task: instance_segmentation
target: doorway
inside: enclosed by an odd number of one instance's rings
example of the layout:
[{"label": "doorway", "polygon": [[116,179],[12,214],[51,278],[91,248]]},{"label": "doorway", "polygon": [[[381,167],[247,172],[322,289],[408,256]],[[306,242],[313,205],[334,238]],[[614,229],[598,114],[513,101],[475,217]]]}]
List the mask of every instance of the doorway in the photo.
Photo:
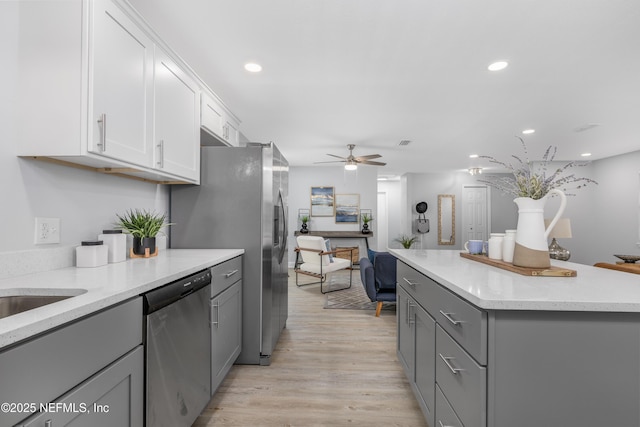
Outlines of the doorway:
[{"label": "doorway", "polygon": [[462,218],[463,224],[463,230],[462,243],[471,240],[481,240],[486,241],[489,235],[488,214],[488,192],[486,186],[464,186],[462,193],[462,206],[463,214]]},{"label": "doorway", "polygon": [[388,209],[387,192],[378,192],[377,203],[377,215],[378,217],[376,222],[376,246],[378,251],[386,251],[388,247]]}]

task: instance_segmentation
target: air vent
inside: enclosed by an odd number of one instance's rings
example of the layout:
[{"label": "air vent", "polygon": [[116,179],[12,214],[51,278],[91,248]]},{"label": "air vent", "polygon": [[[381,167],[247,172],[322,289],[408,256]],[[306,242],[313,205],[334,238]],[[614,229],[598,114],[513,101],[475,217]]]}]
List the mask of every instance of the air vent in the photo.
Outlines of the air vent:
[{"label": "air vent", "polygon": [[574,131],[575,132],[577,133],[582,132],[593,129],[594,128],[600,126],[600,124],[596,123],[588,123],[590,124],[585,124],[581,126],[575,128]]},{"label": "air vent", "polygon": [[402,140],[399,142],[399,146],[406,146],[410,144],[411,142],[411,140]]}]

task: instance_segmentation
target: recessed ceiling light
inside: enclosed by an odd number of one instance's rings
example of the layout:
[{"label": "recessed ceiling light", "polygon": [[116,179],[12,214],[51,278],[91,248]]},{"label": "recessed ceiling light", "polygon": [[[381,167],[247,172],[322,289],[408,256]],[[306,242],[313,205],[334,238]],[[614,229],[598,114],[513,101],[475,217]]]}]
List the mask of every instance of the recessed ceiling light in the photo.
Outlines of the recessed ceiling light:
[{"label": "recessed ceiling light", "polygon": [[527,129],[522,131],[523,134],[531,134],[535,133],[535,129]]},{"label": "recessed ceiling light", "polygon": [[497,71],[505,69],[509,64],[505,61],[498,61],[493,63],[488,66],[488,70],[493,71]]},{"label": "recessed ceiling light", "polygon": [[256,63],[246,63],[244,67],[247,71],[255,73],[259,72],[262,70],[262,66]]},{"label": "recessed ceiling light", "polygon": [[584,157],[588,157],[592,155],[593,154],[586,152],[588,153],[582,153],[581,156]]},{"label": "recessed ceiling light", "polygon": [[480,156],[477,154],[473,154],[469,155],[469,158],[477,158]]}]

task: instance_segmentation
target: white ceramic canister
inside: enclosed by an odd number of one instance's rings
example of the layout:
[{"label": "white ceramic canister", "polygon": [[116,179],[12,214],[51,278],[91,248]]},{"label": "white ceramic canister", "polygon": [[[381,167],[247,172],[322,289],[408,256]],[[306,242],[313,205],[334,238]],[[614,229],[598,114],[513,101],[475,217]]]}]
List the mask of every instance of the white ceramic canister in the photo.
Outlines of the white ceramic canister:
[{"label": "white ceramic canister", "polygon": [[503,240],[502,253],[502,260],[510,263],[513,261],[513,257],[515,245],[515,241],[516,235],[517,230],[513,229],[514,230],[505,230],[505,235]]},{"label": "white ceramic canister", "polygon": [[506,233],[491,233],[488,242],[488,257],[492,259],[501,260],[502,258],[502,250],[503,240]]},{"label": "white ceramic canister", "polygon": [[126,260],[127,250],[127,236],[121,232],[123,230],[103,230],[103,234],[98,235],[98,240],[102,240],[108,248],[108,263],[114,263],[121,262]]},{"label": "white ceramic canister", "polygon": [[76,267],[97,267],[105,265],[108,263],[108,250],[107,246],[103,244],[103,241],[83,241],[80,246],[76,247]]}]

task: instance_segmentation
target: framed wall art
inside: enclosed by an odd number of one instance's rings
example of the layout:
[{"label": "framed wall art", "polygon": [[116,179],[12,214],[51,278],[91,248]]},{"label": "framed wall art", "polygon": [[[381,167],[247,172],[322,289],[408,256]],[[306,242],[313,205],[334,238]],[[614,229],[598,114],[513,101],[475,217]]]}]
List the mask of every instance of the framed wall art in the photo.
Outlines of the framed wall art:
[{"label": "framed wall art", "polygon": [[339,194],[335,196],[335,223],[348,223],[359,224],[359,208],[360,194]]},{"label": "framed wall art", "polygon": [[334,187],[311,187],[311,216],[334,216]]}]

